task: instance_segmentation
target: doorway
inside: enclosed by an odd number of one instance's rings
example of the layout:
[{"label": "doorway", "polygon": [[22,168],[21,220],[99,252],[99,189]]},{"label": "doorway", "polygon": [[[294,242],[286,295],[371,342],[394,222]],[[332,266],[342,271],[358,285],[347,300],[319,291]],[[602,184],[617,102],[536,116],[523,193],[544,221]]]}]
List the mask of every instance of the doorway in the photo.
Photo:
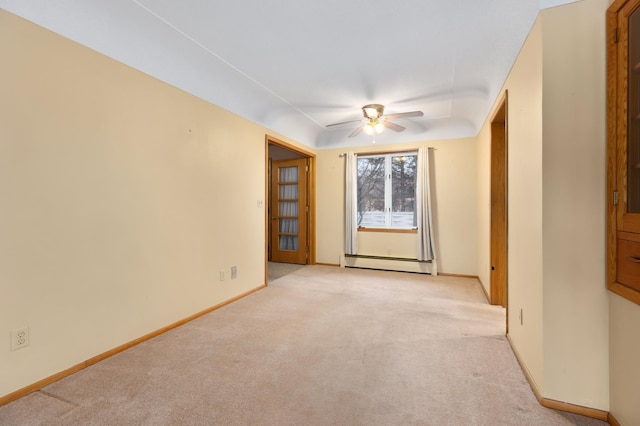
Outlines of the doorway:
[{"label": "doorway", "polygon": [[267,135],[266,140],[266,181],[267,207],[265,212],[266,218],[266,260],[265,275],[268,276],[269,262],[278,262],[303,265],[315,263],[315,156],[311,153]]},{"label": "doorway", "polygon": [[507,308],[508,291],[507,256],[507,239],[508,221],[507,198],[507,162],[508,135],[507,128],[507,92],[504,96],[498,109],[491,121],[491,138],[490,159],[491,163],[490,192],[491,207],[490,214],[490,303]]}]

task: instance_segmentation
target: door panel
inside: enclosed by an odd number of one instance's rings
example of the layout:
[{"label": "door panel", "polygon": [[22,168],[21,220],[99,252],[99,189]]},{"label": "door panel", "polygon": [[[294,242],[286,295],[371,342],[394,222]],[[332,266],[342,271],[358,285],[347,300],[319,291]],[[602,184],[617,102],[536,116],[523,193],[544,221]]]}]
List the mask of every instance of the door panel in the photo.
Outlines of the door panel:
[{"label": "door panel", "polygon": [[276,161],[272,161],[271,189],[271,260],[277,262],[307,264],[307,172],[307,159],[303,159]]}]

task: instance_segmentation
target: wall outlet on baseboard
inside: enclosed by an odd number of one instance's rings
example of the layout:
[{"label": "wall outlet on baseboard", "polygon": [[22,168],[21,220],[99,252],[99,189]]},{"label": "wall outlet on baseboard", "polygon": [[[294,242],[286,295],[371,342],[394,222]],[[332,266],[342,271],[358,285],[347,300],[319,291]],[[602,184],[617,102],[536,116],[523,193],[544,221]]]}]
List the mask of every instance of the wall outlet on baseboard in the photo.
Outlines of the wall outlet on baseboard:
[{"label": "wall outlet on baseboard", "polygon": [[12,330],[10,334],[11,338],[11,351],[15,351],[22,348],[29,346],[30,342],[29,329],[28,327],[23,327],[23,328]]},{"label": "wall outlet on baseboard", "polygon": [[232,266],[230,269],[230,277],[232,280],[237,278],[237,266]]}]

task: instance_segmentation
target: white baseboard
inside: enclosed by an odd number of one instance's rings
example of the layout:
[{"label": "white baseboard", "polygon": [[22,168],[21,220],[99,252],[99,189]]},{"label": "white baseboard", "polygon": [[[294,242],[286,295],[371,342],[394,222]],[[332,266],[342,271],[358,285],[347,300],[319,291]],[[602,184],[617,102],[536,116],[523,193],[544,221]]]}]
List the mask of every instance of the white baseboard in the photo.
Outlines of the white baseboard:
[{"label": "white baseboard", "polygon": [[414,259],[389,258],[374,256],[344,256],[341,266],[347,267],[373,269],[407,272],[419,273],[437,275],[437,270],[432,262],[420,262]]}]

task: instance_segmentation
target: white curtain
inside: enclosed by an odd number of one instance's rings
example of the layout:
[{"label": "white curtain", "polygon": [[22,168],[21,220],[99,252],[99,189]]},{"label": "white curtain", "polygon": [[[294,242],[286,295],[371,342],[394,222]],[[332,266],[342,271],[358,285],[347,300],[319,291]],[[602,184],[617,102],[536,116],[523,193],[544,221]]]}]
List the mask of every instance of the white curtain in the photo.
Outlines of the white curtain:
[{"label": "white curtain", "polygon": [[349,152],[345,154],[345,254],[357,255],[357,155],[353,152]]},{"label": "white curtain", "polygon": [[437,265],[435,257],[431,206],[430,175],[429,167],[431,152],[429,147],[422,147],[418,149],[417,166],[416,202],[418,233],[418,248],[417,252],[419,261],[431,261],[432,265],[432,275],[437,275]]}]

